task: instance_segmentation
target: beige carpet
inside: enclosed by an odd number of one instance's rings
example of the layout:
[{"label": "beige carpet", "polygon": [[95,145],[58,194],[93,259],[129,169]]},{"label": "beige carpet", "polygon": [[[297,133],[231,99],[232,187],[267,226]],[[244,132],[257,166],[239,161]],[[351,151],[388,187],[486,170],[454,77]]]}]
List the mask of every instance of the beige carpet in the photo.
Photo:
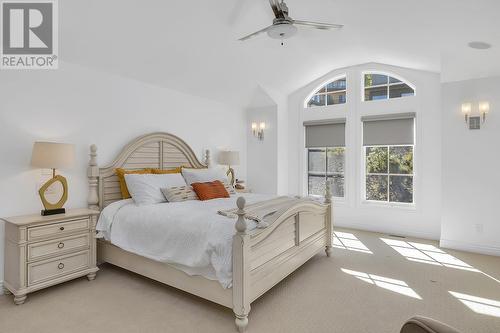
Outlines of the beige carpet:
[{"label": "beige carpet", "polygon": [[[399,251],[424,262],[411,261],[380,239],[386,235],[358,231],[342,230],[353,235],[341,234],[344,244],[359,249],[363,247],[353,237],[357,237],[373,254],[337,248],[332,259],[320,254],[252,304],[248,332],[301,332],[384,333],[397,332],[405,320],[416,314],[429,316],[451,324],[462,331],[471,333],[500,332],[500,303],[491,302],[500,300],[500,258],[445,250],[444,254],[424,244],[437,245],[433,242],[417,240],[418,244],[397,243]],[[14,306],[11,296],[0,296],[0,332],[54,333],[59,332],[120,332],[235,332],[232,311],[147,279],[109,265],[103,265],[95,281],[89,282],[83,278],[31,294],[23,306]],[[449,291],[491,300],[474,299],[466,301],[475,311],[454,296]],[[428,252],[422,256],[413,246]],[[452,259],[447,253],[464,262]]]}]

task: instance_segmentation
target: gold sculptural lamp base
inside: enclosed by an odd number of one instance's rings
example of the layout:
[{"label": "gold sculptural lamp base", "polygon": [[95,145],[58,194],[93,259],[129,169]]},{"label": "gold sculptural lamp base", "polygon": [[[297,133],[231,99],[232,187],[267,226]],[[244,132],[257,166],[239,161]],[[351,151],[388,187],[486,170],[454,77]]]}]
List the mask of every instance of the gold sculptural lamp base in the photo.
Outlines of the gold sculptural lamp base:
[{"label": "gold sculptural lamp base", "polygon": [[230,182],[230,185],[234,187],[235,183],[235,174],[234,169],[229,166],[228,165],[228,170],[226,174],[229,178]]},{"label": "gold sculptural lamp base", "polygon": [[[71,144],[48,142],[35,142],[33,146],[31,165],[37,168],[48,169],[52,169],[52,178],[48,181],[40,188],[39,193],[42,203],[45,209],[41,213],[42,216],[48,215],[61,214],[65,213],[65,209],[63,207],[67,200],[68,196],[68,186],[66,178],[60,175],[56,176],[55,169],[60,169],[71,168],[74,163],[75,147]],[[50,187],[59,182],[62,187],[62,194],[59,200],[55,203],[53,203],[47,199],[47,193]]]},{"label": "gold sculptural lamp base", "polygon": [[[53,177],[48,181],[40,188],[39,193],[42,203],[45,209],[41,211],[41,215],[44,216],[59,214],[65,214],[65,209],[63,207],[67,200],[68,196],[68,187],[66,178],[61,175],[55,175],[55,169],[53,169]],[[51,203],[46,197],[47,192],[50,187],[57,182],[61,183],[62,189],[62,193],[61,197],[57,203]]]},{"label": "gold sculptural lamp base", "polygon": [[228,170],[226,174],[229,177],[230,181],[230,185],[234,187],[235,183],[235,173],[233,168],[231,168],[231,165],[237,165],[240,163],[239,156],[239,152],[237,151],[221,151],[218,156],[218,160],[219,164],[228,166]]}]

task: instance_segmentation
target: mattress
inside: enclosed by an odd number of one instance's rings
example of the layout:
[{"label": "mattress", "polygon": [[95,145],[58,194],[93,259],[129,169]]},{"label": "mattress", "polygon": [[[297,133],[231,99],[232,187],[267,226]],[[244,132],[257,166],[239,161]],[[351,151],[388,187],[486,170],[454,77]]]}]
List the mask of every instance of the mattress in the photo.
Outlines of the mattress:
[{"label": "mattress", "polygon": [[[234,226],[236,219],[219,215],[217,211],[230,209],[236,207],[236,198],[243,195],[249,204],[273,198],[269,195],[247,193],[227,198],[210,200],[206,201],[193,200],[181,202],[161,203],[144,206],[136,206],[132,199],[118,201],[108,206],[102,211],[97,224],[98,236],[106,239],[119,248],[150,259],[172,265],[190,275],[200,275],[208,279],[219,281],[223,288],[231,288],[232,280],[232,238],[235,233]],[[256,224],[251,221],[247,221],[249,230],[255,229]]]}]

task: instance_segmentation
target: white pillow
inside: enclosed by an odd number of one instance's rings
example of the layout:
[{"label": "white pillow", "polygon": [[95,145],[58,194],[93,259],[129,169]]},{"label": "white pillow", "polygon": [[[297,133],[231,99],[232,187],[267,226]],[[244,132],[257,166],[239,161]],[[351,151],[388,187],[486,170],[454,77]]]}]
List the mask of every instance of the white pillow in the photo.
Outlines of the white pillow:
[{"label": "white pillow", "polygon": [[134,201],[138,205],[145,205],[166,202],[165,196],[164,196],[160,188],[167,188],[181,186],[185,186],[186,184],[184,179],[180,173],[175,173],[173,174],[125,174],[125,180],[130,194]]},{"label": "white pillow", "polygon": [[211,182],[217,180],[219,180],[224,183],[228,183],[228,178],[224,169],[216,167],[217,168],[202,169],[198,169],[182,168],[182,174],[187,184],[190,185],[194,183],[198,183]]}]

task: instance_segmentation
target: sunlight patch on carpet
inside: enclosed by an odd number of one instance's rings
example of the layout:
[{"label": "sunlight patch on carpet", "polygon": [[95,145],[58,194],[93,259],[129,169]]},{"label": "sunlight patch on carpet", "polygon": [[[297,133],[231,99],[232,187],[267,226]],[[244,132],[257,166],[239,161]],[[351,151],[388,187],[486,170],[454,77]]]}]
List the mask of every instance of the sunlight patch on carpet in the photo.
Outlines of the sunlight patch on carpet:
[{"label": "sunlight patch on carpet", "polygon": [[493,300],[479,297],[465,294],[451,291],[448,292],[459,300],[471,310],[476,313],[486,315],[492,316],[500,318],[500,301]]},{"label": "sunlight patch on carpet", "polygon": [[433,245],[421,243],[413,242],[384,238],[379,238],[385,243],[407,259],[411,261],[430,264],[475,272],[480,272],[480,271],[461,260],[449,254]]},{"label": "sunlight patch on carpet", "polygon": [[354,234],[345,232],[335,231],[333,234],[333,247],[342,249],[370,254],[374,253],[360,241]]},{"label": "sunlight patch on carpet", "polygon": [[399,280],[376,275],[342,268],[341,270],[345,273],[353,276],[367,283],[372,284],[384,289],[403,295],[417,299],[422,299],[414,290],[410,288],[406,282]]}]

